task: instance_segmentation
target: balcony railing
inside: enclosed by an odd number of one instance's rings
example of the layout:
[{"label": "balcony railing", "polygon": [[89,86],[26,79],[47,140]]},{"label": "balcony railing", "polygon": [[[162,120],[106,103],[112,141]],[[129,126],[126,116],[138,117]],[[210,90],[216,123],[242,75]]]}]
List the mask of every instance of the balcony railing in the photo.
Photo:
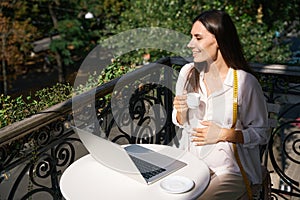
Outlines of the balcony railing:
[{"label": "balcony railing", "polygon": [[[83,125],[93,131],[97,127],[102,129],[110,140],[118,144],[141,143],[176,144],[176,132],[181,131],[173,125],[171,118],[173,93],[178,74],[177,70],[189,61],[185,59],[176,57],[168,57],[147,65],[98,87],[52,107],[29,118],[0,129],[0,199],[63,199],[59,186],[60,177],[64,170],[78,158],[88,153],[71,127],[76,121],[76,125]],[[278,126],[273,130],[269,148],[269,169],[273,170],[272,177],[272,194],[274,198],[300,197],[299,183],[300,179],[299,155],[300,151],[299,144],[300,139],[299,135],[300,85],[299,81],[300,73],[300,67],[279,65],[252,65],[253,69],[257,72],[268,101],[280,104],[281,110],[277,120]],[[115,97],[113,102],[109,100],[111,95]]]}]

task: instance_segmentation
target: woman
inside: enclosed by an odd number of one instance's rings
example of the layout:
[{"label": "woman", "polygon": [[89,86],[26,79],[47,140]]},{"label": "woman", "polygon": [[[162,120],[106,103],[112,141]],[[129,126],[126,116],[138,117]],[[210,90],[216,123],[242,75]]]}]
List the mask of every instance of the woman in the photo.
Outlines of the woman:
[{"label": "woman", "polygon": [[[211,10],[201,14],[194,20],[191,32],[192,39],[187,46],[193,51],[194,62],[182,67],[176,85],[176,95],[174,99],[173,122],[183,129],[179,147],[186,149],[205,161],[211,172],[211,181],[205,192],[201,195],[200,199],[238,199],[247,194],[247,181],[253,186],[262,183],[262,178],[260,165],[259,146],[268,143],[269,136],[266,131],[267,127],[267,113],[265,99],[260,85],[257,80],[252,74],[243,54],[242,49],[236,29],[229,15],[223,11]],[[237,120],[235,120],[234,101],[234,94],[237,95]],[[236,158],[233,146],[236,146],[239,158]],[[233,93],[236,86],[238,93]],[[241,161],[240,167],[237,159]],[[234,80],[235,72],[237,78]]]}]

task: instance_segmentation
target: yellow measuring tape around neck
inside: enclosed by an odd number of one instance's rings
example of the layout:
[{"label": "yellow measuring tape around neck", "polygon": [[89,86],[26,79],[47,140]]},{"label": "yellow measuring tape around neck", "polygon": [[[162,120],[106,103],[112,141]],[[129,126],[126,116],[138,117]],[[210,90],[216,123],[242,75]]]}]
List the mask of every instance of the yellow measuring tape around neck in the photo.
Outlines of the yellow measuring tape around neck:
[{"label": "yellow measuring tape around neck", "polygon": [[232,128],[234,128],[236,124],[237,118],[238,101],[238,81],[237,72],[234,68],[233,73],[234,78],[233,91],[233,117]]},{"label": "yellow measuring tape around neck", "polygon": [[[237,70],[233,69],[234,82],[233,85],[233,116],[232,129],[234,129],[236,124],[237,119],[238,107],[238,83]],[[233,147],[234,153],[237,163],[239,167],[245,183],[247,191],[248,196],[250,200],[253,200],[251,187],[246,173],[243,167],[238,154],[238,151],[236,143],[233,143]]]}]

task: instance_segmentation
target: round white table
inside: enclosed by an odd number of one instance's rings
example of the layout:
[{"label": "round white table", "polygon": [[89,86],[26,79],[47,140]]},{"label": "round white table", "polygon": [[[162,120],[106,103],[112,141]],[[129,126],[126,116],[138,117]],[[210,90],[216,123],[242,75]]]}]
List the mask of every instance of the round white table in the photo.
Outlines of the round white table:
[{"label": "round white table", "polygon": [[[179,159],[188,165],[184,167],[166,177],[159,180],[151,185],[143,184],[137,181],[98,162],[89,154],[79,159],[69,166],[64,172],[60,180],[60,188],[63,195],[66,200],[81,200],[85,199],[94,200],[118,200],[122,199],[127,200],[141,200],[139,199],[148,200],[165,200],[170,199],[174,200],[185,199],[183,200],[191,199],[195,199],[201,195],[209,183],[210,179],[210,175],[209,170],[205,163],[188,152],[184,152],[176,148],[167,146],[150,144],[152,145],[142,145],[148,148],[159,152],[164,147],[164,154],[176,158],[181,154]],[[194,181],[195,185],[190,191],[178,194],[169,193],[161,188],[160,182],[171,176],[182,176],[190,179]]]}]

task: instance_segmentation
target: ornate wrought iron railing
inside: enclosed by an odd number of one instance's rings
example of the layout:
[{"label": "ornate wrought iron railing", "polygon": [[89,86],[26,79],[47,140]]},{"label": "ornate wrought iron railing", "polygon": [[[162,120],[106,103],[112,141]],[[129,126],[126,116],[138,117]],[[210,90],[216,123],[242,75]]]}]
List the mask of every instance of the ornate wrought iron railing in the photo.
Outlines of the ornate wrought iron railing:
[{"label": "ornate wrought iron railing", "polygon": [[266,96],[268,102],[279,104],[281,109],[277,117],[277,127],[272,130],[272,134],[268,146],[268,152],[269,162],[268,166],[271,171],[272,183],[272,197],[275,199],[300,199],[300,161],[300,97],[300,78],[300,66],[272,65],[252,65],[252,66],[259,74],[260,81]]},{"label": "ornate wrought iron railing", "polygon": [[[110,140],[119,144],[136,143],[151,143],[168,144],[177,142],[175,135],[177,130],[172,123],[171,118],[173,94],[178,72],[170,69],[178,69],[189,60],[175,57],[168,57],[140,68],[123,76],[54,106],[25,120],[15,123],[0,130],[0,199],[63,199],[59,186],[59,179],[64,170],[78,158],[87,153],[71,126],[75,123],[95,131],[95,127],[101,128]],[[282,109],[278,117],[278,126],[273,131],[269,147],[270,165],[277,176],[272,177],[273,186],[272,191],[275,198],[286,198],[285,195],[300,196],[299,185],[299,178],[296,173],[299,166],[299,94],[299,81],[300,71],[297,67],[277,65],[271,66],[253,64],[252,66],[258,73],[268,101],[280,104]]]}]

